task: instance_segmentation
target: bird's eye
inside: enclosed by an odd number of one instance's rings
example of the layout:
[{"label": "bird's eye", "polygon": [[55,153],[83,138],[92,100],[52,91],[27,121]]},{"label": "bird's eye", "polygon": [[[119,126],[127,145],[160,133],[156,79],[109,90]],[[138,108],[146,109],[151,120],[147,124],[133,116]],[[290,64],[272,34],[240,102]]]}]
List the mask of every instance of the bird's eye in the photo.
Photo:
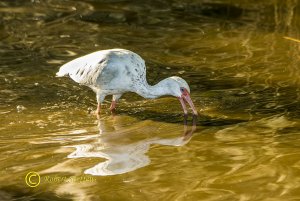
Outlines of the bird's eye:
[{"label": "bird's eye", "polygon": [[184,92],[184,88],[180,88],[181,92]]}]

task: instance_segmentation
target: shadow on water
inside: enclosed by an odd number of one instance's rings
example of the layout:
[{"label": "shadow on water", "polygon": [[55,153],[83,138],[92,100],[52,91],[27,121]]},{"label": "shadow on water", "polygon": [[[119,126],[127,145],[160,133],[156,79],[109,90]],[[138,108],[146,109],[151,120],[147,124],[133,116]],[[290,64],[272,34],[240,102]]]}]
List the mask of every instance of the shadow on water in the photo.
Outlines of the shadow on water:
[{"label": "shadow on water", "polygon": [[146,109],[141,112],[138,112],[132,113],[132,111],[124,110],[117,111],[116,114],[123,115],[127,115],[132,116],[140,120],[150,120],[160,122],[179,124],[186,124],[190,125],[195,124],[199,126],[222,126],[236,124],[244,122],[246,122],[249,120],[238,119],[234,119],[218,117],[212,117],[207,115],[201,114],[196,118],[194,118],[190,113],[186,120],[185,115],[181,114],[176,114],[169,112],[161,112],[157,111],[149,110]]}]

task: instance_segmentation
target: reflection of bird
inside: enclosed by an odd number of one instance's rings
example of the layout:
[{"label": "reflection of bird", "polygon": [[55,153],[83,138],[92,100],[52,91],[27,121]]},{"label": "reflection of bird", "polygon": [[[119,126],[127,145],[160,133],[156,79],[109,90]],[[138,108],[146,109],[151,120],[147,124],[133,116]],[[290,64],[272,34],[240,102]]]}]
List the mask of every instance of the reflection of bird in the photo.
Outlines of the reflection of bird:
[{"label": "reflection of bird", "polygon": [[112,49],[108,50],[104,50],[95,52],[73,60],[63,65],[56,75],[60,77],[68,75],[75,81],[80,84],[88,86],[95,91],[98,104],[97,111],[99,115],[101,105],[106,95],[113,95],[112,101],[110,109],[114,110],[116,106],[116,103],[123,93],[128,92],[134,92],[145,98],[156,98],[165,95],[170,95],[178,98],[182,106],[184,113],[187,114],[187,111],[185,101],[191,106],[194,115],[197,115],[197,111],[189,95],[190,91],[189,86],[184,79],[175,76],[164,79],[154,86],[150,86],[147,82],[146,77],[146,68],[144,60],[138,55],[128,50],[120,49]]},{"label": "reflection of bird", "polygon": [[[173,128],[164,124],[137,121],[135,123],[132,118],[128,127],[122,127],[121,125],[127,117],[125,116],[114,116],[113,119],[98,119],[98,127],[101,135],[100,135],[92,142],[77,145],[67,146],[68,147],[72,147],[76,149],[75,151],[68,155],[68,158],[104,158],[108,160],[101,162],[83,172],[87,174],[102,176],[122,174],[144,167],[150,164],[151,160],[147,155],[147,153],[153,144],[171,146],[175,146],[177,147],[186,145],[191,139],[196,129],[196,125],[194,125],[189,130],[187,125],[184,125],[183,133],[176,137],[160,138],[161,133],[172,130],[177,133],[179,128],[175,127]],[[142,127],[144,135],[144,136],[139,133]],[[152,138],[148,137],[151,132]]]}]

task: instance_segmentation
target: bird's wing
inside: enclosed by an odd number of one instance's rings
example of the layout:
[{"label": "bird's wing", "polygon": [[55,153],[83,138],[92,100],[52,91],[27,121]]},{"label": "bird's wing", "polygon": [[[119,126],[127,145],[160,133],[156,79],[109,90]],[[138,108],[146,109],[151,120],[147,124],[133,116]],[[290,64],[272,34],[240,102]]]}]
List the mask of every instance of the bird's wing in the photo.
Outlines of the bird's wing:
[{"label": "bird's wing", "polygon": [[138,55],[128,50],[120,49],[112,49],[110,50],[103,50],[89,54],[73,60],[65,64],[61,67],[59,71],[56,75],[60,77],[68,75],[76,82],[80,84],[85,85],[92,87],[98,87],[101,85],[111,88],[113,86],[121,86],[127,89],[125,85],[129,86],[131,82],[137,82],[137,80],[141,80],[143,85],[146,81],[145,79],[146,75],[146,69],[144,60]]},{"label": "bird's wing", "polygon": [[57,77],[67,76],[68,75],[76,82],[83,85],[92,86],[96,86],[96,82],[97,78],[106,64],[106,62],[105,55],[103,55],[94,53],[96,54],[92,54],[81,57],[73,60],[67,63],[62,66],[57,74],[56,73]]}]

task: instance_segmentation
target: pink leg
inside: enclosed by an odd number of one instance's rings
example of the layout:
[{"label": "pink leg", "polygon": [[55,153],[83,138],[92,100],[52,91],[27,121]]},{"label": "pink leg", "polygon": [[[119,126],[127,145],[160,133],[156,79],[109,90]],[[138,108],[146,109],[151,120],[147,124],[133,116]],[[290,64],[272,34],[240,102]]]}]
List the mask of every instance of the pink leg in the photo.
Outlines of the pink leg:
[{"label": "pink leg", "polygon": [[116,101],[113,100],[111,103],[110,109],[111,111],[115,110],[116,106]]},{"label": "pink leg", "polygon": [[97,106],[96,114],[99,115],[101,111],[101,104],[99,102]]}]

